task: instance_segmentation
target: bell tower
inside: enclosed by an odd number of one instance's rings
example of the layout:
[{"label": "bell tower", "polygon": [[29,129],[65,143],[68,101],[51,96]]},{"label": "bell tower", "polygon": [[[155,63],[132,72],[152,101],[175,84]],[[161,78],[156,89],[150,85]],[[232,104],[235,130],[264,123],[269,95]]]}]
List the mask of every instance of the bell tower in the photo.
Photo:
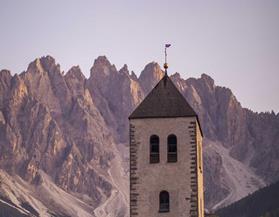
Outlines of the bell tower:
[{"label": "bell tower", "polygon": [[130,217],[204,217],[203,175],[202,156],[202,133],[198,117],[194,110],[190,106],[186,100],[173,83],[166,72],[165,75],[132,113],[129,118],[130,128]]}]

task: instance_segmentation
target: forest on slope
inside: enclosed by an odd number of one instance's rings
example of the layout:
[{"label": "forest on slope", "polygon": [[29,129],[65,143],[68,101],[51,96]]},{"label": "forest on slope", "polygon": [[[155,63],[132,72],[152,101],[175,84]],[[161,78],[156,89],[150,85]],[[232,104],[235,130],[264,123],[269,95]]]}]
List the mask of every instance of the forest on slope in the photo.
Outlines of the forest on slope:
[{"label": "forest on slope", "polygon": [[266,187],[262,188],[242,199],[226,207],[217,211],[219,217],[279,217],[279,181]]}]

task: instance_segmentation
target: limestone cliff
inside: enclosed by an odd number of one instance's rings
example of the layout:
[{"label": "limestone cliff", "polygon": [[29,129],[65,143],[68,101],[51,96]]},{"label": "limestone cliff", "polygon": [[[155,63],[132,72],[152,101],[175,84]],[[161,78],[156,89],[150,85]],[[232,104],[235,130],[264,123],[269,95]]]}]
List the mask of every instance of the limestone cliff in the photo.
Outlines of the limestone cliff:
[{"label": "limestone cliff", "polygon": [[[33,61],[23,73],[13,75],[7,70],[1,70],[0,75],[0,197],[23,212],[29,213],[33,210],[46,216],[58,215],[83,216],[106,216],[109,212],[113,216],[127,216],[128,168],[128,116],[160,79],[164,73],[156,62],[149,63],[140,74],[139,78],[124,65],[119,71],[105,56],[98,57],[91,69],[89,78],[85,77],[78,66],[74,66],[64,75],[53,57],[47,56]],[[279,179],[279,114],[271,113],[256,113],[242,107],[233,94],[228,88],[216,86],[213,79],[205,74],[198,78],[184,79],[176,72],[171,78],[199,116],[204,134],[204,164],[206,204],[207,208],[216,208],[230,203],[266,184]]]}]

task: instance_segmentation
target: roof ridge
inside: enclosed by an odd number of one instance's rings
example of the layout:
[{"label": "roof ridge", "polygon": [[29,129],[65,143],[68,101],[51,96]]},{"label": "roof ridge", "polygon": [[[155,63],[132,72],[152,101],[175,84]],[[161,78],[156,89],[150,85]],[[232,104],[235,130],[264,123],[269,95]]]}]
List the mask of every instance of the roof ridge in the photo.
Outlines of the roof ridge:
[{"label": "roof ridge", "polygon": [[197,115],[185,98],[172,81],[168,75],[165,75],[155,86],[148,94],[132,113],[129,117],[129,119],[142,118],[148,118],[169,117],[186,117],[197,116]]},{"label": "roof ridge", "polygon": [[189,117],[195,117],[198,123],[202,136],[203,134],[198,116],[186,99],[173,82],[167,74],[155,85],[155,86],[147,95],[139,105],[134,110],[129,117],[129,119],[133,119],[156,118],[168,118]]}]

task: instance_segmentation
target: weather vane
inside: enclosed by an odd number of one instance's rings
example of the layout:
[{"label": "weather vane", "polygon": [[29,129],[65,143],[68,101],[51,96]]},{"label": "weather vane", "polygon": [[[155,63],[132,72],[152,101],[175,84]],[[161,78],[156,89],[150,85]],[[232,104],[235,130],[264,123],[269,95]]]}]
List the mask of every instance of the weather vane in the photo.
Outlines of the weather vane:
[{"label": "weather vane", "polygon": [[167,48],[168,48],[172,45],[170,44],[165,44],[165,61],[164,65],[165,73],[167,74],[168,65],[167,62]]}]

